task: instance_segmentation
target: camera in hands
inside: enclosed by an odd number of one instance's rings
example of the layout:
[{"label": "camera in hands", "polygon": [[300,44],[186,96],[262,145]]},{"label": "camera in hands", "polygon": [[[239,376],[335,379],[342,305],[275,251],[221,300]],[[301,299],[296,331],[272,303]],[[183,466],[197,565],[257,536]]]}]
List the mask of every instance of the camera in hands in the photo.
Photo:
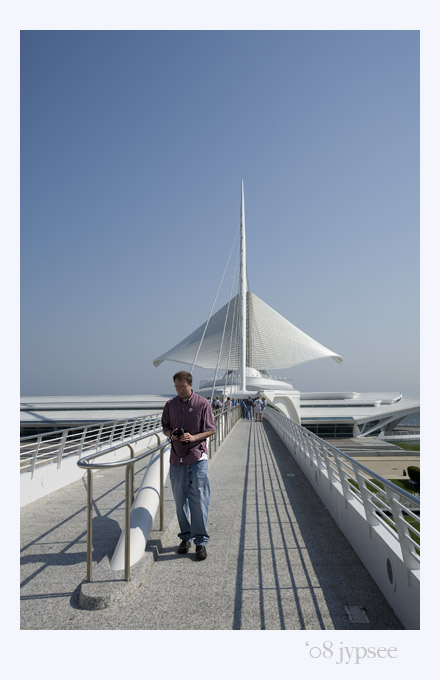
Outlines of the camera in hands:
[{"label": "camera in hands", "polygon": [[[179,438],[184,435],[187,431],[187,430],[181,427],[173,429],[170,435],[173,435]],[[187,444],[189,442],[179,442],[183,445]]]}]

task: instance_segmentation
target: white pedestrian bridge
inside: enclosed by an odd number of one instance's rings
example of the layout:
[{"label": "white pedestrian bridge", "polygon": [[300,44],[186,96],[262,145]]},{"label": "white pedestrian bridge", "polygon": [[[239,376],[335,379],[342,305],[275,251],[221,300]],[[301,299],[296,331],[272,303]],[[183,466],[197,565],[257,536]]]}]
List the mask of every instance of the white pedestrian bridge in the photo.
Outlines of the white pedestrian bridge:
[{"label": "white pedestrian bridge", "polygon": [[21,439],[21,629],[183,629],[224,630],[287,629],[322,630],[419,628],[420,528],[419,499],[389,482],[271,408],[262,423],[242,420],[238,408],[227,414],[217,413],[217,436],[210,444],[210,473],[212,493],[209,521],[208,560],[196,563],[194,549],[186,555],[177,555],[177,525],[168,477],[167,442],[161,434],[160,416],[148,416]]}]

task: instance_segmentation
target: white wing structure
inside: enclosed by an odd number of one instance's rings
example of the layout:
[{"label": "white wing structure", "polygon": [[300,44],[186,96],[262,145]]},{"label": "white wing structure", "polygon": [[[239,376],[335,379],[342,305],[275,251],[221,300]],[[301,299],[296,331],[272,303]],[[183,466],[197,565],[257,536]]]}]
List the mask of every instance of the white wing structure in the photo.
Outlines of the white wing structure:
[{"label": "white wing structure", "polygon": [[248,365],[258,369],[267,369],[290,368],[317,359],[329,357],[341,364],[343,358],[315,340],[295,326],[255,295],[249,291],[247,295],[248,307],[248,326],[247,330],[248,346]]},{"label": "white wing structure", "polygon": [[[220,350],[224,327],[226,323],[221,355],[219,362],[219,368],[224,369],[228,367],[232,370],[239,368],[239,347],[240,343],[239,330],[239,323],[237,323],[239,297],[237,294],[231,301],[228,315],[228,303],[224,306],[210,318],[201,347],[194,365],[201,368],[212,369],[216,368]],[[153,361],[155,366],[159,366],[162,362],[167,360],[192,365],[201,341],[206,326],[206,322],[174,347]],[[228,361],[229,351],[230,356]]]},{"label": "white wing structure", "polygon": [[[154,360],[155,367],[167,360],[216,371],[214,380],[201,381],[199,393],[212,398],[215,389],[222,390],[224,394],[247,395],[264,394],[269,404],[297,422],[300,422],[300,394],[287,380],[270,377],[270,369],[290,368],[313,360],[327,357],[341,363],[342,357],[318,342],[299,329],[247,289],[244,187],[242,181],[240,221],[240,269],[238,294],[192,333],[171,349]],[[224,376],[217,380],[217,369],[225,370]],[[227,384],[230,375],[235,375],[235,383]]]},{"label": "white wing structure", "polygon": [[[318,342],[296,327],[254,294],[248,291],[246,295],[247,304],[246,361],[247,366],[260,370],[290,368],[317,359],[329,357],[341,363],[342,357]],[[238,311],[240,302],[239,294],[209,319],[202,345],[198,353],[195,365],[205,369],[223,369],[236,370],[240,368],[240,317]],[[167,360],[192,365],[205,330],[206,322],[170,350],[153,361],[155,367]],[[220,346],[222,350],[219,358]]]}]

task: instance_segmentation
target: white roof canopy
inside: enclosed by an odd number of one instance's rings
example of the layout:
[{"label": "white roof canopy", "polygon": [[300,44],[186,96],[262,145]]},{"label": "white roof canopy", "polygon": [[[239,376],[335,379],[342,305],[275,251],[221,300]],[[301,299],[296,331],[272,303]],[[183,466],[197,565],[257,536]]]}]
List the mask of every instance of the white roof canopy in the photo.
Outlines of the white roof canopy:
[{"label": "white roof canopy", "polygon": [[[254,294],[248,291],[246,295],[247,303],[247,340],[246,365],[261,370],[289,368],[320,358],[330,357],[341,364],[343,358],[319,343],[292,324]],[[239,366],[240,333],[239,324],[239,294],[230,301],[229,308],[227,304],[211,317],[201,346],[194,365],[201,368],[216,369],[221,346],[221,356],[218,365],[220,369],[237,370]],[[205,323],[170,350],[153,361],[156,367],[166,360],[192,365],[205,329]]]}]

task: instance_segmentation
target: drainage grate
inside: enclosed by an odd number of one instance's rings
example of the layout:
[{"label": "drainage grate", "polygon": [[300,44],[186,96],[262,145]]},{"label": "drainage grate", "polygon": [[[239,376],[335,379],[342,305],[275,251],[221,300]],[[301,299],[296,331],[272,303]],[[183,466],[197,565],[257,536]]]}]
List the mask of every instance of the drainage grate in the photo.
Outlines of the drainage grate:
[{"label": "drainage grate", "polygon": [[345,610],[349,617],[350,622],[355,623],[370,623],[365,608],[360,606],[344,606]]}]

